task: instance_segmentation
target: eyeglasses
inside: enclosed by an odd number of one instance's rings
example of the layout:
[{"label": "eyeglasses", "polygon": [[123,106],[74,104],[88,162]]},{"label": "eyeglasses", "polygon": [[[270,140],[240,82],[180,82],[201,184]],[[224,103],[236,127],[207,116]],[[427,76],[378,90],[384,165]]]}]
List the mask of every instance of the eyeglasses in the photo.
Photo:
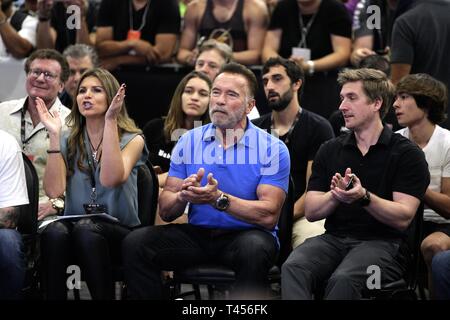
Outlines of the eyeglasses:
[{"label": "eyeglasses", "polygon": [[48,81],[51,81],[57,78],[59,76],[50,72],[41,70],[39,69],[30,69],[29,74],[31,76],[34,78],[38,78],[42,73],[44,75],[44,79]]}]

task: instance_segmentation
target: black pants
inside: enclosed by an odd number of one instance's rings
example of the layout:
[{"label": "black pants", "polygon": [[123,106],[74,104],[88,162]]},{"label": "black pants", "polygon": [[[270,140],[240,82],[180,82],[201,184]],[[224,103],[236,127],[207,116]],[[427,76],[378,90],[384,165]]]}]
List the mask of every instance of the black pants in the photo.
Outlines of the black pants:
[{"label": "black pants", "polygon": [[358,240],[351,238],[341,238],[326,233],[306,240],[303,244],[295,248],[282,267],[282,299],[288,299],[307,300],[312,298],[318,287],[325,285],[324,299],[339,300],[361,299],[363,290],[372,271],[368,272],[370,266],[380,267],[381,283],[390,282],[400,279],[405,271],[406,265],[405,249],[401,240]]},{"label": "black pants", "polygon": [[67,267],[74,264],[79,266],[81,270],[81,278],[86,281],[91,295],[93,299],[114,299],[113,263],[118,264],[121,260],[120,248],[123,239],[131,230],[122,225],[98,219],[85,218],[76,222],[62,221],[54,222],[47,226],[41,235],[42,279],[46,299],[61,300],[67,298],[67,289],[66,280],[71,275],[66,273]]},{"label": "black pants", "polygon": [[270,233],[258,229],[235,231],[228,231],[221,229],[210,229],[198,227],[188,224],[174,225],[169,225],[149,227],[138,229],[132,232],[124,239],[122,247],[123,253],[125,277],[128,287],[129,299],[163,299],[162,284],[160,274],[161,270],[177,270],[201,263],[216,262],[232,268],[236,274],[236,282],[233,292],[236,296],[252,298],[245,294],[261,292],[267,288],[267,277],[268,271],[274,264],[277,253],[277,245],[275,239]]}]

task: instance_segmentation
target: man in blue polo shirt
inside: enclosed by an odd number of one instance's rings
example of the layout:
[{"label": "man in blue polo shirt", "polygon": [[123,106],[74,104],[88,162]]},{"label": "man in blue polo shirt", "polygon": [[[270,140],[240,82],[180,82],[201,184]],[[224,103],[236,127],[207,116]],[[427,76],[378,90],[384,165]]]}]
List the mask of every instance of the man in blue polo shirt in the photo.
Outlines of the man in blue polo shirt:
[{"label": "man in blue polo shirt", "polygon": [[236,272],[235,297],[257,298],[261,296],[266,283],[268,270],[274,263],[278,249],[278,241],[275,230],[288,187],[290,165],[289,154],[285,145],[278,139],[254,126],[247,117],[255,103],[256,79],[252,72],[242,65],[232,63],[224,66],[214,81],[211,94],[210,107],[211,124],[196,128],[183,135],[174,149],[167,181],[159,203],[159,213],[162,219],[169,222],[180,216],[189,202],[189,224],[173,224],[143,228],[133,231],[123,242],[123,252],[126,281],[131,299],[157,299],[162,297],[161,270],[174,270],[213,261],[229,266]]}]

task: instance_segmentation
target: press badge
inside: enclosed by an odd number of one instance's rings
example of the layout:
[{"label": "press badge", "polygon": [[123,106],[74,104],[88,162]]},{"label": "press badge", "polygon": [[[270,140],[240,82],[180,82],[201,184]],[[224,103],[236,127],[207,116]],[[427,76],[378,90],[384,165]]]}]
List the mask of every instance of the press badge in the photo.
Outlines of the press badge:
[{"label": "press badge", "polygon": [[141,31],[137,30],[133,30],[131,28],[128,32],[127,36],[127,40],[139,40],[141,37]]},{"label": "press badge", "polygon": [[306,48],[292,47],[292,56],[296,57],[300,57],[304,59],[304,61],[308,61],[311,60],[311,50],[308,48]]}]

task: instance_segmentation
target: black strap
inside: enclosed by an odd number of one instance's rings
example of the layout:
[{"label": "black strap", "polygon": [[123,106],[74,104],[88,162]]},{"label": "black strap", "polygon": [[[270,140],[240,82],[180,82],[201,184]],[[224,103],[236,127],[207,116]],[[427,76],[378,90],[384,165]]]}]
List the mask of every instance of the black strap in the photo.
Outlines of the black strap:
[{"label": "black strap", "polygon": [[[27,138],[26,137],[26,125],[25,120],[26,108],[24,104],[21,110],[21,135],[22,149],[24,149],[26,144],[31,140],[31,138],[39,132],[43,130],[46,130],[46,128],[44,127],[36,131],[31,135]],[[25,105],[27,103],[27,101],[25,101]]]},{"label": "black strap", "polygon": [[[300,107],[297,113],[294,121],[286,134],[286,138],[285,138],[284,142],[289,148],[289,144],[290,138],[297,123],[298,123],[302,110]],[[271,130],[274,130],[274,126],[273,115],[271,117]]]}]

